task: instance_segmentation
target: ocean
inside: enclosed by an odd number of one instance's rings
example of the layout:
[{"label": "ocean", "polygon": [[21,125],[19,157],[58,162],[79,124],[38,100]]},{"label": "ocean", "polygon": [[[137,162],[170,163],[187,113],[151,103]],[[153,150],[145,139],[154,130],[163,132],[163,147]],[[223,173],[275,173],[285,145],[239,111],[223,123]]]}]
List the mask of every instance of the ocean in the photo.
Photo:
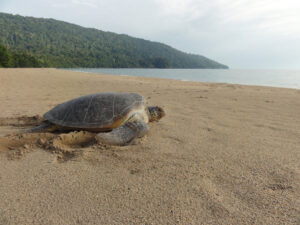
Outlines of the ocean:
[{"label": "ocean", "polygon": [[250,69],[252,70],[238,69],[229,69],[225,70],[219,69],[141,69],[123,68],[119,69],[107,68],[73,68],[68,70],[91,73],[98,73],[115,75],[126,76],[151,77],[173,79],[185,81],[207,82],[220,83],[240,84],[247,85],[252,85],[267,86],[300,89],[300,70],[258,70]]}]

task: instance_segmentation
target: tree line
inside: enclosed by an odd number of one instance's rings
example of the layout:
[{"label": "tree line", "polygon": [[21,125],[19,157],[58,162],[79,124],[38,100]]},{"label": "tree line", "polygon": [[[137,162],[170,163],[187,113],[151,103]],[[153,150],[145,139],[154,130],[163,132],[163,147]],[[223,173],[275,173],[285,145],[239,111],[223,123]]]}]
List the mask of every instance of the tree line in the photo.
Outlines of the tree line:
[{"label": "tree line", "polygon": [[5,68],[14,67],[43,67],[46,65],[42,62],[43,61],[38,59],[33,56],[23,53],[18,53],[10,50],[6,47],[5,46],[0,44],[0,67],[7,67]]}]

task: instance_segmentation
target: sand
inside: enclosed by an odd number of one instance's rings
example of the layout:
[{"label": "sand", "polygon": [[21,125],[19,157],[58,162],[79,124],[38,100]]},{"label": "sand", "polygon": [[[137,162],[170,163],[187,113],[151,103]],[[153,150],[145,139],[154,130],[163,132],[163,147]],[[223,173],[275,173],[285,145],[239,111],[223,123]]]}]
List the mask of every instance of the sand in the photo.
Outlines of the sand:
[{"label": "sand", "polygon": [[[52,69],[0,69],[0,224],[166,224],[300,224],[300,90],[267,87],[201,83],[149,78],[99,75]],[[54,106],[72,98],[92,93],[108,91],[137,92],[144,95],[150,105],[158,105],[164,108],[167,115],[161,121],[150,124],[150,131],[147,136],[136,141],[131,146],[107,146],[95,143],[94,133],[84,131],[61,133],[15,134],[41,123],[43,114]]]}]

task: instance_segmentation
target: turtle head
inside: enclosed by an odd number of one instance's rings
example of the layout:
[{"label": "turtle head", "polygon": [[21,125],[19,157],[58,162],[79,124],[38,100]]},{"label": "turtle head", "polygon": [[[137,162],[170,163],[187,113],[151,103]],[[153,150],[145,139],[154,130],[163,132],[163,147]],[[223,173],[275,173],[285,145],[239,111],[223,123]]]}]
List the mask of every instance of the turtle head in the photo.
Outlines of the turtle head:
[{"label": "turtle head", "polygon": [[149,108],[148,106],[149,116],[149,120],[150,122],[154,121],[158,121],[159,120],[163,117],[165,116],[165,112],[161,107],[157,106],[150,106]]}]

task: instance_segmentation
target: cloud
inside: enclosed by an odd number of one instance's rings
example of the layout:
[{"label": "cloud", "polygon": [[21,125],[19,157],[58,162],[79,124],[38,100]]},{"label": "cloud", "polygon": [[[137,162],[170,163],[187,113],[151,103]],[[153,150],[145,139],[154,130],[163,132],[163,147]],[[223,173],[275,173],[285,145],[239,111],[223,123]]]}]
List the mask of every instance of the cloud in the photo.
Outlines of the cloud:
[{"label": "cloud", "polygon": [[58,9],[63,9],[68,10],[66,9],[72,10],[76,10],[80,9],[83,10],[87,9],[88,10],[93,9],[97,9],[98,7],[97,1],[95,0],[68,0],[62,1],[54,0],[50,2],[51,7]]},{"label": "cloud", "polygon": [[164,14],[171,16],[178,16],[180,17],[185,16],[188,14],[194,13],[194,9],[193,8],[195,1],[191,0],[184,0],[186,1],[178,0],[154,0],[158,7],[158,9],[161,9],[161,12]]},{"label": "cloud", "polygon": [[72,3],[73,4],[81,6],[85,6],[93,8],[98,8],[97,1],[95,0],[73,0],[71,1]]},{"label": "cloud", "polygon": [[196,21],[200,21],[195,24],[199,24],[201,19],[206,21],[204,22],[210,22],[210,26],[217,26],[238,27],[244,29],[246,28],[251,29],[256,29],[262,32],[274,32],[300,35],[300,26],[296,25],[300,23],[300,1],[296,0],[238,0],[240,1],[232,0],[213,0],[209,1],[203,0],[187,0],[183,1],[179,0],[153,0],[158,4],[163,16],[175,17],[186,22],[188,25],[192,25]]},{"label": "cloud", "polygon": [[256,1],[244,0],[237,2],[233,0],[221,0],[219,5],[222,9],[222,13],[221,16],[223,25],[237,25],[241,26],[246,25],[253,29],[257,29],[261,32],[275,32],[281,34],[285,33],[288,34],[293,34],[300,35],[300,26],[297,26],[300,20],[300,2],[295,0],[275,0],[277,1],[269,0]]}]

